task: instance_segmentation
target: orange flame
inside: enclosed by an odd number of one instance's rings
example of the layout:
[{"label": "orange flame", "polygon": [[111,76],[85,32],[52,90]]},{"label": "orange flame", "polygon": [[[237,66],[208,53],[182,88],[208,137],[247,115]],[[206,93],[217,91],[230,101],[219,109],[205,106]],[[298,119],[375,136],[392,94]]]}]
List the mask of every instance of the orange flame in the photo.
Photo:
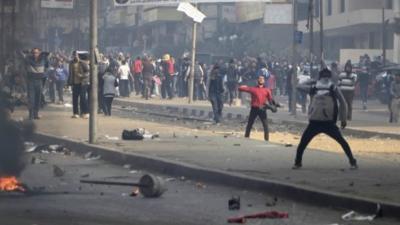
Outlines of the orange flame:
[{"label": "orange flame", "polygon": [[18,191],[25,192],[25,190],[22,186],[22,184],[18,181],[16,177],[12,176],[10,177],[0,177],[0,191]]}]

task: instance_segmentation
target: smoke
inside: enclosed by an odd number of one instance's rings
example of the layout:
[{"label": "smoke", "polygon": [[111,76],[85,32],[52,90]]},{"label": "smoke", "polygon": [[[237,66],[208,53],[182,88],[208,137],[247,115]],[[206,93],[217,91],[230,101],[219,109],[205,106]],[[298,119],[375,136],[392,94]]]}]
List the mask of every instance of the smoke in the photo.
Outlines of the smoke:
[{"label": "smoke", "polygon": [[33,134],[34,128],[33,124],[29,122],[18,122],[11,119],[10,114],[13,110],[13,104],[12,99],[10,95],[0,90],[0,176],[19,176],[23,170],[25,166],[25,151],[24,142],[26,138]]}]

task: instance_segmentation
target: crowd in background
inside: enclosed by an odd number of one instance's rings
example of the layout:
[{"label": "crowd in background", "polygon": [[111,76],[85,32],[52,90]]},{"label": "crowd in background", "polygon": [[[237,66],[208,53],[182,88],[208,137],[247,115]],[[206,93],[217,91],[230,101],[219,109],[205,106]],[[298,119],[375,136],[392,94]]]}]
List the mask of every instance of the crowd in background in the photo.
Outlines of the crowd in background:
[{"label": "crowd in background", "polygon": [[[140,55],[134,56],[130,54],[113,52],[101,54],[98,62],[99,96],[99,112],[104,112],[105,115],[111,115],[111,106],[114,97],[126,98],[132,95],[140,96],[145,99],[156,98],[168,99],[188,97],[189,78],[191,69],[191,61],[188,53],[176,58],[168,54],[160,56]],[[44,105],[48,102],[53,103],[64,104],[64,92],[69,89],[72,93],[73,118],[79,117],[88,118],[89,110],[90,70],[88,53],[75,51],[71,54],[61,51],[50,54],[41,52],[41,57],[45,58],[43,76],[36,80],[35,87],[29,85],[29,73],[30,57],[34,54],[34,50],[22,52],[7,60],[5,72],[1,74],[1,86],[11,92],[18,104],[27,104],[29,99],[38,94],[36,90],[39,84],[44,87],[40,94],[40,102],[35,101],[35,108]],[[194,71],[193,100],[210,100],[210,78],[213,71],[222,79],[223,88],[221,101],[226,104],[233,105],[237,99],[243,98],[242,94],[237,91],[240,84],[254,85],[258,75],[263,75],[265,79],[265,86],[272,90],[273,96],[289,96],[289,105],[291,101],[293,68],[286,59],[269,56],[251,57],[246,55],[241,57],[226,59],[218,59],[213,62],[196,61]],[[353,64],[349,61],[342,67],[334,62],[326,66],[332,70],[333,78],[337,82],[345,77],[340,77],[341,73],[355,74],[353,94],[348,98],[352,101],[355,92],[362,97],[364,109],[369,95],[368,88],[372,81],[372,76],[379,65],[375,64],[369,57],[369,55],[361,56],[358,64]],[[314,61],[313,66],[305,59],[297,65],[298,84],[313,78],[320,68],[318,63]],[[297,97],[304,113],[306,110],[307,94],[299,92]],[[389,90],[387,95],[393,95]],[[32,117],[39,117],[39,115],[32,115]]]}]

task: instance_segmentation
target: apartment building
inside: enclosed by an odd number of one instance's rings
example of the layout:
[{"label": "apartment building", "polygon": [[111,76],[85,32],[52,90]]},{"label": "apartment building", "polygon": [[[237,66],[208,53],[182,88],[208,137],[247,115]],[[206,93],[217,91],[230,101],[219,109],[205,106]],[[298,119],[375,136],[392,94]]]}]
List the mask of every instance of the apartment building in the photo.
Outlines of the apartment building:
[{"label": "apartment building", "polygon": [[[393,26],[389,24],[383,29],[383,20],[393,21],[394,16],[393,7],[393,0],[322,0],[323,7],[324,43],[325,59],[344,61],[347,57],[349,59],[358,60],[359,55],[368,54],[373,57],[382,55],[383,42],[385,43],[386,49],[393,49]],[[314,30],[315,50],[319,52],[319,32],[320,0],[315,0],[314,5]],[[305,42],[303,47],[307,48],[308,45],[309,31],[307,27],[308,20],[301,20],[299,23],[299,29],[305,33]],[[392,51],[388,50],[388,59],[391,61]]]}]

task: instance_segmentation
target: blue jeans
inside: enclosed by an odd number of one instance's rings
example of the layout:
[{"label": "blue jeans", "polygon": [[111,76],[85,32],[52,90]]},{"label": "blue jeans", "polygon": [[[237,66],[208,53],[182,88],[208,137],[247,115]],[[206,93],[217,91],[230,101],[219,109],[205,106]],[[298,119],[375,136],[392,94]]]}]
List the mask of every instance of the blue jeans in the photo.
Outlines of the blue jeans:
[{"label": "blue jeans", "polygon": [[29,118],[32,119],[38,118],[38,114],[41,102],[42,91],[43,87],[43,83],[41,79],[29,79],[27,83],[28,97]]},{"label": "blue jeans", "polygon": [[209,96],[210,103],[211,102],[214,115],[214,120],[217,124],[218,123],[220,122],[222,117],[223,103],[223,98],[222,94],[213,94]]}]

